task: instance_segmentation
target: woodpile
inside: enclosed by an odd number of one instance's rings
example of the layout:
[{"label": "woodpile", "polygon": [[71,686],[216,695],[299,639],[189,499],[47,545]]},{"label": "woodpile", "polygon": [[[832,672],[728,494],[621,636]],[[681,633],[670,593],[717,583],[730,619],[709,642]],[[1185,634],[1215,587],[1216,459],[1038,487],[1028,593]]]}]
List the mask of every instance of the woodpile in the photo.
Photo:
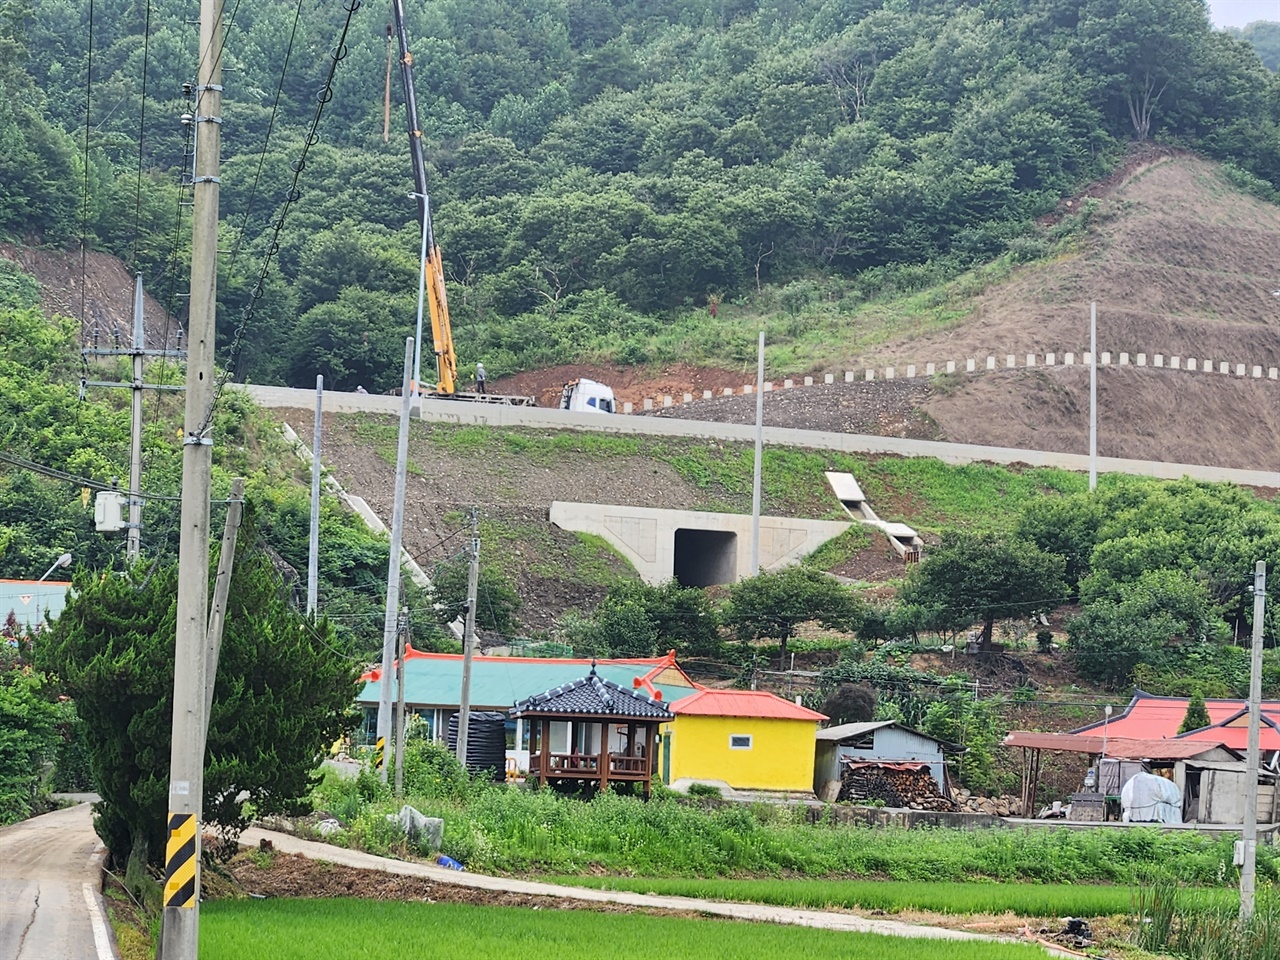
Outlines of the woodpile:
[{"label": "woodpile", "polygon": [[950,811],[954,809],[952,802],[941,794],[936,781],[927,767],[912,769],[891,765],[860,764],[845,766],[837,800],[858,803],[880,801],[890,807],[924,810]]}]

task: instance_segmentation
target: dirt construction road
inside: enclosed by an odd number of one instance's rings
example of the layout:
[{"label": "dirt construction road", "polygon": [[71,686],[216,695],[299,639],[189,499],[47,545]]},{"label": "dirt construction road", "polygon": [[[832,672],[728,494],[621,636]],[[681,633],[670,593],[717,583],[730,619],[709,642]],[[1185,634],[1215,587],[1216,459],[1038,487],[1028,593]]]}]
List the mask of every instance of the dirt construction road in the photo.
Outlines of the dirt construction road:
[{"label": "dirt construction road", "polygon": [[13,960],[110,960],[116,955],[100,897],[100,842],[92,827],[90,804],[84,803],[0,829],[0,957]]}]

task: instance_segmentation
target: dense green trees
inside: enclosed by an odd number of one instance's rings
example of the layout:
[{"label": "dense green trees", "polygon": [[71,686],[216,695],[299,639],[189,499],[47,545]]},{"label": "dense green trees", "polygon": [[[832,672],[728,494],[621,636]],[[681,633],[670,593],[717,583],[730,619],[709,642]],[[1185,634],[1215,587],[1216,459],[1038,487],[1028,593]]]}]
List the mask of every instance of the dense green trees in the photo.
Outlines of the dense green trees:
[{"label": "dense green trees", "polygon": [[0,826],[31,816],[40,793],[44,764],[53,760],[58,740],[58,710],[44,677],[30,669],[23,655],[30,641],[19,625],[14,614],[10,611],[7,621],[0,625]]},{"label": "dense green trees", "polygon": [[[408,11],[433,196],[464,363],[483,355],[493,373],[592,354],[641,358],[654,331],[687,306],[826,275],[854,276],[888,264],[946,263],[950,269],[1002,252],[1035,216],[1112,162],[1126,141],[1172,137],[1280,184],[1280,112],[1276,78],[1264,65],[1273,37],[1263,23],[1238,36],[1211,31],[1201,0],[1088,0],[1078,3],[983,0],[967,4],[855,0],[800,0],[780,6],[702,1],[610,4],[591,0],[444,0]],[[128,257],[154,284],[167,284],[183,144],[181,83],[193,73],[195,37],[173,0],[156,0],[148,43],[148,114],[140,130],[143,18],[131,14],[95,24],[87,179],[83,176],[88,13],[54,0],[2,0],[0,9],[0,139],[0,232],[63,241],[84,226],[92,240]],[[387,362],[377,331],[358,326],[368,309],[393,341],[411,330],[417,238],[401,107],[395,105],[391,141],[382,143],[383,19],[359,16],[280,242],[270,302],[260,304],[237,375],[307,384],[316,373],[377,383]],[[280,210],[326,60],[301,53],[330,45],[342,10],[315,11],[299,25],[277,112],[272,103],[293,25],[293,5],[269,2],[239,13],[229,36],[222,200],[236,255],[223,264],[227,317],[238,316]],[[557,322],[577,297],[606,293],[618,307],[607,325]],[[146,176],[135,193],[139,139]],[[342,331],[329,342],[318,332],[328,324]]]},{"label": "dense green trees", "polygon": [[792,566],[773,572],[767,571],[732,584],[724,618],[739,641],[766,639],[779,641],[779,660],[782,670],[787,667],[787,644],[801,623],[816,622],[829,629],[851,633],[862,622],[863,604],[852,591],[823,572],[802,566]]},{"label": "dense green trees", "polygon": [[[247,824],[240,797],[245,793],[259,813],[292,811],[310,790],[312,773],[324,748],[355,724],[351,711],[359,669],[335,648],[332,628],[325,622],[309,623],[291,607],[278,574],[264,555],[251,549],[255,532],[250,524],[242,535],[248,544],[235,567],[210,724],[204,786],[204,820],[233,835]],[[74,699],[91,748],[94,782],[101,797],[97,828],[118,864],[128,860],[133,870],[163,861],[171,725],[176,588],[176,567],[155,569],[137,577],[79,577],[76,598],[36,648],[37,661]]]},{"label": "dense green trees", "polygon": [[673,648],[681,658],[715,658],[721,653],[720,612],[704,590],[682,586],[673,580],[654,586],[638,581],[626,580],[615,583],[591,615],[571,624],[572,639],[581,654],[622,657],[653,657]]},{"label": "dense green trees", "polygon": [[1033,543],[995,534],[957,533],[947,535],[940,546],[927,554],[926,558],[912,573],[902,594],[904,602],[937,611],[940,624],[964,624],[980,621],[982,625],[980,643],[983,650],[990,649],[995,619],[1033,617],[1053,610],[1065,600],[1064,559],[1056,554],[1043,552]]}]

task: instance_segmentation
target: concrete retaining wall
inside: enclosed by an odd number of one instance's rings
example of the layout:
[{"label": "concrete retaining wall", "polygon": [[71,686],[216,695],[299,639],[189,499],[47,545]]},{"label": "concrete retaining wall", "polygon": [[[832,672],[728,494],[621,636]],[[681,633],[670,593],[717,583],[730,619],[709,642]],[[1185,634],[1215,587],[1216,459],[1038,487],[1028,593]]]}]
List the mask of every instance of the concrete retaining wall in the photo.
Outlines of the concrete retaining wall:
[{"label": "concrete retaining wall", "polygon": [[[751,575],[752,521],[751,515],[553,501],[550,511],[550,521],[565,530],[586,532],[602,537],[623,554],[647,583],[659,584],[675,577],[690,586],[730,583]],[[775,569],[797,561],[849,528],[850,523],[770,516],[760,517],[760,570]],[[711,534],[711,545],[701,550],[696,542],[701,534]],[[698,568],[691,579],[679,575],[692,564]],[[693,543],[682,545],[682,534]]]},{"label": "concrete retaining wall", "polygon": [[[468,404],[456,401],[423,400],[420,411],[421,419],[436,422],[544,429],[583,429],[630,435],[675,436],[752,444],[754,440],[754,425],[652,417],[630,417],[576,413],[547,408]],[[1090,463],[1087,455],[772,427],[764,427],[764,442],[770,445],[832,450],[854,453],[933,457],[949,463],[985,462],[1061,468],[1086,473]],[[1229,482],[1251,487],[1280,487],[1280,473],[1105,457],[1097,457],[1098,471],[1168,479],[1189,478],[1214,482]],[[314,390],[251,386],[243,388],[260,405],[308,410],[314,407]],[[326,396],[326,410],[388,412],[383,404],[360,405],[360,401],[398,400],[390,398],[343,394],[343,405],[330,405]]]}]

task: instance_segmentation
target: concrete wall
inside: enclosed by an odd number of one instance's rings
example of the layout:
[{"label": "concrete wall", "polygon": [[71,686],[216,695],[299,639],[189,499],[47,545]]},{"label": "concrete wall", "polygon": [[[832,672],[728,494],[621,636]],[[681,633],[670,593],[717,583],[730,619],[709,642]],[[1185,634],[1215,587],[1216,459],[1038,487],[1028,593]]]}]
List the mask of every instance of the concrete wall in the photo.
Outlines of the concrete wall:
[{"label": "concrete wall", "polygon": [[[707,577],[705,585],[731,582],[750,575],[752,526],[751,515],[687,511],[556,501],[551,504],[550,521],[563,529],[594,534],[604,538],[629,560],[646,583],[657,584],[673,578],[678,568],[686,570],[697,557],[677,556],[678,538],[689,551],[689,531],[710,531],[717,535],[712,543],[698,548]],[[764,516],[760,518],[760,569],[779,568],[799,560],[850,527],[848,522],[838,522]],[[724,579],[709,579],[711,574]]]},{"label": "concrete wall", "polygon": [[[584,429],[633,435],[678,436],[749,444],[754,442],[754,426],[682,419],[571,413],[550,408],[512,407],[456,401],[423,400],[420,411],[422,419],[437,422],[545,429]],[[773,427],[764,427],[765,444],[860,453],[934,457],[947,463],[1019,463],[1088,472],[1090,459],[1085,455]],[[1280,487],[1280,472],[1236,469],[1102,457],[1097,457],[1097,469],[1103,473],[1118,473],[1167,479],[1189,478],[1214,482],[1228,482],[1255,487]],[[265,407],[311,410],[314,406],[313,390],[249,386],[243,387],[256,402]],[[349,394],[326,395],[325,411],[397,413],[399,398]]]},{"label": "concrete wall", "polygon": [[[575,413],[544,407],[503,407],[496,404],[429,400],[421,402],[421,419],[452,424],[483,424],[537,429],[598,430],[607,433],[658,436],[691,436],[696,439],[723,440],[738,443],[755,443],[754,424],[718,424],[713,421],[668,419],[664,417],[609,416],[605,413]],[[1057,453],[1050,451],[1025,451],[1012,447],[981,447],[977,444],[944,443],[939,440],[912,440],[891,436],[828,433],[822,430],[795,430],[768,425],[764,430],[764,442],[775,447],[797,447],[851,453],[891,453],[904,457],[935,457],[946,463],[1022,463],[1034,467],[1055,467],[1087,473],[1090,459],[1079,453]],[[1104,474],[1127,474],[1175,481],[1185,476],[1198,480],[1273,488],[1280,485],[1280,473],[1264,470],[1250,470],[1098,456],[1098,470]],[[251,386],[242,388],[261,406],[312,410],[315,406],[315,390]],[[346,393],[325,396],[325,411],[398,413],[399,398]]]},{"label": "concrete wall", "polygon": [[[816,721],[683,715],[662,729],[671,731],[671,779],[722,780],[736,789],[808,791],[812,788]],[[730,748],[730,736],[749,735],[752,745],[746,749]]]},{"label": "concrete wall", "polygon": [[[1220,770],[1205,770],[1202,776],[1200,802],[1200,822],[1224,824],[1243,824],[1246,796],[1246,774]],[[1258,787],[1257,822],[1263,824],[1271,823],[1273,818],[1273,795],[1276,788],[1269,783]]]}]

